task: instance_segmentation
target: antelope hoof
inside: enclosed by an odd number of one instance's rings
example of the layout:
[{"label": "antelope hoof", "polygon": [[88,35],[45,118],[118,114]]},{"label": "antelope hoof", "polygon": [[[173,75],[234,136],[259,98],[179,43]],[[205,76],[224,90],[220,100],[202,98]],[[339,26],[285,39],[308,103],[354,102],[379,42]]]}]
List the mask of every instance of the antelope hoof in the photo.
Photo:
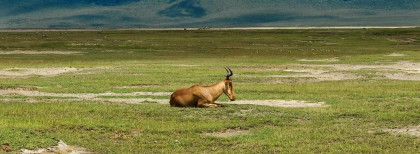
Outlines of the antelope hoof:
[{"label": "antelope hoof", "polygon": [[208,107],[215,108],[219,107],[219,105],[215,104],[209,104]]}]

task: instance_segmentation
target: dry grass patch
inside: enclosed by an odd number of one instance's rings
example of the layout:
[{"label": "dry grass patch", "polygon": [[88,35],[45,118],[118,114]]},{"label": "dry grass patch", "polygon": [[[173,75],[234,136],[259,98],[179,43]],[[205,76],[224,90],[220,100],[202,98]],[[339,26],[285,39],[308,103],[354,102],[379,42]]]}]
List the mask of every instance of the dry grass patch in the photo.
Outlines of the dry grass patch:
[{"label": "dry grass patch", "polygon": [[10,144],[8,143],[2,143],[0,146],[0,153],[2,151],[7,152],[11,152]]},{"label": "dry grass patch", "polygon": [[144,133],[144,130],[134,130],[130,132],[128,132],[116,131],[112,133],[109,137],[110,139],[117,140],[121,140],[130,139],[140,136]]}]

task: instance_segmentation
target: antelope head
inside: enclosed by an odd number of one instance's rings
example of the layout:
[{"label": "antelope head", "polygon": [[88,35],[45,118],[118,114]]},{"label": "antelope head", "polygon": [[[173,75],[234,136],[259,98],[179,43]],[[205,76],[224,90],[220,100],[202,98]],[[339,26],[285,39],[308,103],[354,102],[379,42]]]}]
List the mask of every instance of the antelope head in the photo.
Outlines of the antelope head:
[{"label": "antelope head", "polygon": [[226,79],[224,80],[225,84],[225,88],[223,90],[224,93],[228,96],[231,101],[235,101],[236,96],[235,95],[233,88],[232,79],[230,78],[233,74],[233,73],[230,68],[226,67],[225,68],[227,72]]}]

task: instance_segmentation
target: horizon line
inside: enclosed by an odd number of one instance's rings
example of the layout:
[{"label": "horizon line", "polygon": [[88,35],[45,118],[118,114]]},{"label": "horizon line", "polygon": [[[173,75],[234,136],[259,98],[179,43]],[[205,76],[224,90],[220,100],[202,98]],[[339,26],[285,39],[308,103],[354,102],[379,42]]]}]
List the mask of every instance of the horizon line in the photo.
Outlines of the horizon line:
[{"label": "horizon line", "polygon": [[300,26],[293,27],[289,26],[285,27],[280,27],[282,26],[276,27],[271,26],[269,27],[187,27],[181,28],[177,27],[171,28],[0,28],[0,32],[21,32],[44,31],[92,31],[115,30],[127,30],[152,31],[157,30],[155,31],[164,30],[274,30],[278,29],[281,30],[285,30],[289,29],[292,30],[297,29],[295,30],[302,29],[391,29],[420,28],[420,26],[304,26],[300,27]]}]

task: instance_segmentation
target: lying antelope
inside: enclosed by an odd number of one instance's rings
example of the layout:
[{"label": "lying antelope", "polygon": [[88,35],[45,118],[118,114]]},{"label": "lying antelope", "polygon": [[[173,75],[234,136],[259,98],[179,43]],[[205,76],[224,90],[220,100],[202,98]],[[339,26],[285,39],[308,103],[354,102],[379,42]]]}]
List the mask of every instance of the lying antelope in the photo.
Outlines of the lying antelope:
[{"label": "lying antelope", "polygon": [[231,76],[234,74],[228,67],[225,67],[228,73],[225,80],[219,82],[213,85],[209,86],[194,85],[194,86],[187,88],[178,89],[172,94],[169,102],[171,106],[182,107],[209,107],[216,108],[222,105],[214,102],[219,98],[222,93],[224,93],[228,96],[231,101],[235,101],[235,94],[233,88]]}]

